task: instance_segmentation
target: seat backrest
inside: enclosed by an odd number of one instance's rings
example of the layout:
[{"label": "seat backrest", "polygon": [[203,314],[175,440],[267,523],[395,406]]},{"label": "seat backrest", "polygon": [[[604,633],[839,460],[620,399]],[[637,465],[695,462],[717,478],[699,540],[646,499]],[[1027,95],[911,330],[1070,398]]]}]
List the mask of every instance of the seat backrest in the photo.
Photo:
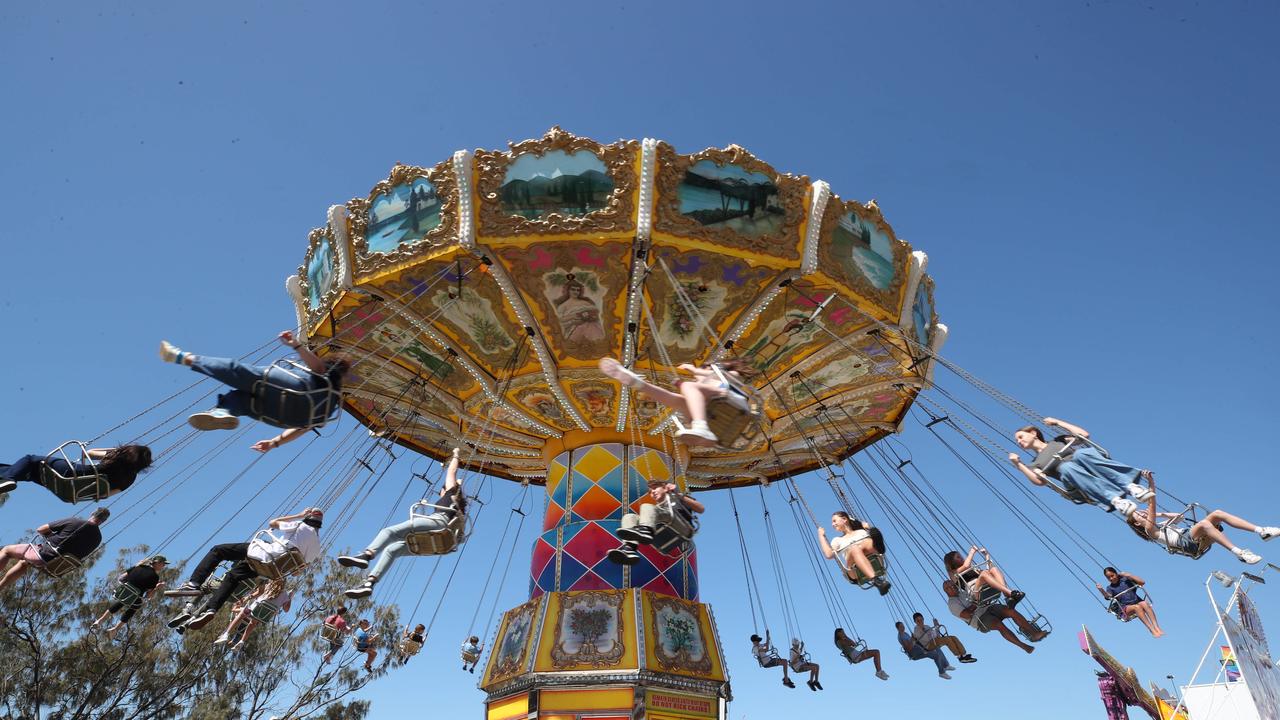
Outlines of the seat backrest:
[{"label": "seat backrest", "polygon": [[664,554],[668,553],[674,548],[685,545],[691,541],[697,529],[696,514],[683,503],[678,501],[679,493],[668,493],[663,502],[656,505],[658,524],[651,546]]},{"label": "seat backrest", "polygon": [[855,566],[849,567],[848,572],[851,582],[854,582],[864,588],[870,587],[875,578],[884,575],[886,568],[886,561],[883,554],[879,553],[875,553],[868,558],[875,574],[873,577],[869,578]]},{"label": "seat backrest", "polygon": [[41,570],[53,578],[59,578],[77,570],[82,567],[82,562],[80,559],[68,554],[57,554],[52,559],[46,560]]},{"label": "seat backrest", "polygon": [[273,603],[264,601],[255,603],[250,611],[250,615],[256,620],[261,623],[268,623],[272,621],[276,615],[280,612],[280,608]]},{"label": "seat backrest", "polygon": [[284,579],[294,574],[306,566],[305,558],[298,548],[290,546],[285,554],[274,557],[272,560],[266,562],[253,558],[247,558],[247,561],[259,576],[274,580]]}]

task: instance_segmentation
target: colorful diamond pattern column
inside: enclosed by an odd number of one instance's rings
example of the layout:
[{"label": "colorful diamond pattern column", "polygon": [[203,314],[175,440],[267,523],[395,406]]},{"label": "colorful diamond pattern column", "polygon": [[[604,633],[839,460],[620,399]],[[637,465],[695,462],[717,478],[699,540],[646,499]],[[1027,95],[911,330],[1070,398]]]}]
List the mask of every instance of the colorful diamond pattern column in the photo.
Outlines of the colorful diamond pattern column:
[{"label": "colorful diamond pattern column", "polygon": [[648,479],[671,480],[675,475],[669,455],[638,446],[600,444],[586,446],[557,456],[548,467],[547,500],[543,532],[533,545],[530,597],[550,592],[607,589],[641,588],[657,593],[689,599],[697,598],[696,574],[690,560],[677,552],[666,556],[647,546],[640,546],[641,561],[627,568],[609,561],[606,554],[620,544],[615,534],[624,512],[634,512],[647,495]]}]

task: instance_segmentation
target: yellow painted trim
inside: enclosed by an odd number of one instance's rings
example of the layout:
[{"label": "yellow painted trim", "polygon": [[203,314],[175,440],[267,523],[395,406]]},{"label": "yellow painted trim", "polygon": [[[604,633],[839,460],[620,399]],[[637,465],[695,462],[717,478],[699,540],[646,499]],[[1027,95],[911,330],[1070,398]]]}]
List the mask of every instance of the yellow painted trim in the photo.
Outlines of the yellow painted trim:
[{"label": "yellow painted trim", "polygon": [[[649,689],[646,693],[646,709],[650,714],[651,718],[661,717],[684,718],[717,718],[719,710],[718,698],[714,696],[698,695],[660,690]],[[707,710],[690,709],[690,705],[700,705],[704,703],[708,706]]]},{"label": "yellow painted trim", "polygon": [[730,255],[736,258],[744,260],[756,265],[760,265],[780,270],[787,269],[794,269],[798,262],[794,259],[787,259],[753,252],[740,248],[732,248],[709,241],[678,236],[655,230],[652,235],[655,248],[659,243],[686,250],[698,250],[713,253],[719,255]]},{"label": "yellow painted trim", "polygon": [[575,711],[624,709],[629,711],[633,704],[634,692],[632,688],[607,688],[601,689],[542,690],[539,694],[539,711]]},{"label": "yellow painted trim", "polygon": [[630,244],[634,239],[635,232],[634,227],[626,231],[609,231],[573,233],[539,234],[522,234],[514,236],[503,236],[477,235],[476,239],[477,245],[485,245],[495,247],[511,247],[522,248],[546,242],[567,241],[599,242],[604,241],[620,241]]},{"label": "yellow painted trim", "polygon": [[518,718],[523,718],[529,713],[529,696],[526,692],[516,696],[502,699],[488,704],[486,720],[514,720]]}]

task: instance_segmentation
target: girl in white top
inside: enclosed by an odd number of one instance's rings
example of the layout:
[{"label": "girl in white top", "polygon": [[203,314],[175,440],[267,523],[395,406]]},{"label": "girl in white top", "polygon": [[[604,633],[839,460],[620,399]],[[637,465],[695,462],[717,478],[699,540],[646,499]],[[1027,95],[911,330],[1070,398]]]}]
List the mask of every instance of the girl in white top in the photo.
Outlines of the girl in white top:
[{"label": "girl in white top", "polygon": [[817,531],[822,553],[828,559],[836,559],[851,582],[858,582],[858,573],[871,580],[882,596],[890,590],[890,584],[885,577],[877,575],[870,558],[875,555],[883,555],[885,550],[882,537],[869,526],[865,526],[861,521],[853,519],[844,511],[833,512],[831,519],[832,528],[840,535],[828,542],[825,529],[819,526]]},{"label": "girl in white top", "polygon": [[1224,531],[1224,526],[1255,533],[1265,542],[1280,535],[1280,528],[1256,525],[1242,518],[1219,509],[1209,512],[1202,520],[1190,526],[1175,524],[1183,515],[1176,513],[1165,513],[1157,511],[1155,479],[1153,474],[1147,477],[1151,492],[1147,507],[1139,509],[1128,518],[1129,526],[1139,535],[1177,554],[1197,558],[1201,556],[1215,543],[1225,548],[1246,564],[1255,564],[1262,561],[1262,557],[1248,549],[1237,546],[1228,539]]}]

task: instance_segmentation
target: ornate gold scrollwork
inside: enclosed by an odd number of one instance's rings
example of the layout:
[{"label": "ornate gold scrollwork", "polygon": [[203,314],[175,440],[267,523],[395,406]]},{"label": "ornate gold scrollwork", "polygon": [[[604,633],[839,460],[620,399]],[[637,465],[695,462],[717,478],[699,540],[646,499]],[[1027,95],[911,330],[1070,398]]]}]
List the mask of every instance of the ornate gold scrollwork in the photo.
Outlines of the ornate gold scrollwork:
[{"label": "ornate gold scrollwork", "polygon": [[[654,658],[662,670],[687,673],[706,674],[712,670],[711,651],[701,620],[701,607],[699,603],[686,601],[678,598],[653,594],[649,598],[652,626],[656,635],[654,639]],[[667,622],[662,621],[663,610],[667,611]],[[667,645],[674,645],[676,650],[670,651]]]},{"label": "ornate gold scrollwork", "polygon": [[[593,140],[574,135],[555,125],[541,139],[509,144],[509,152],[480,150],[475,153],[476,175],[475,184],[481,201],[477,210],[479,235],[504,237],[522,234],[552,234],[625,231],[635,229],[634,197],[637,187],[635,163],[640,144],[632,140],[622,140],[609,145],[603,145]],[[580,216],[552,213],[533,219],[507,213],[502,208],[501,191],[508,167],[521,155],[530,154],[541,157],[556,149],[570,154],[583,150],[589,151],[601,159],[614,186],[603,207]]]},{"label": "ornate gold scrollwork", "polygon": [[[426,248],[432,248],[456,242],[458,199],[457,184],[451,162],[446,160],[430,168],[398,164],[393,167],[388,177],[375,185],[366,198],[355,198],[347,203],[355,266],[354,271],[357,275],[364,275],[389,267],[393,267],[414,259]],[[374,201],[378,196],[406,183],[410,184],[421,177],[431,182],[441,202],[439,225],[418,238],[401,243],[396,249],[389,252],[370,252],[367,237],[369,221],[368,215]]]},{"label": "ornate gold scrollwork", "polygon": [[[314,328],[317,322],[323,318],[333,306],[342,291],[341,284],[338,250],[331,229],[327,226],[313,229],[308,233],[308,248],[303,260],[297,271],[304,303],[307,311],[307,323],[309,328]],[[313,307],[310,298],[310,281],[308,270],[312,260],[322,243],[328,241],[332,256],[330,267],[331,276],[329,288],[320,295],[318,303]]]}]

